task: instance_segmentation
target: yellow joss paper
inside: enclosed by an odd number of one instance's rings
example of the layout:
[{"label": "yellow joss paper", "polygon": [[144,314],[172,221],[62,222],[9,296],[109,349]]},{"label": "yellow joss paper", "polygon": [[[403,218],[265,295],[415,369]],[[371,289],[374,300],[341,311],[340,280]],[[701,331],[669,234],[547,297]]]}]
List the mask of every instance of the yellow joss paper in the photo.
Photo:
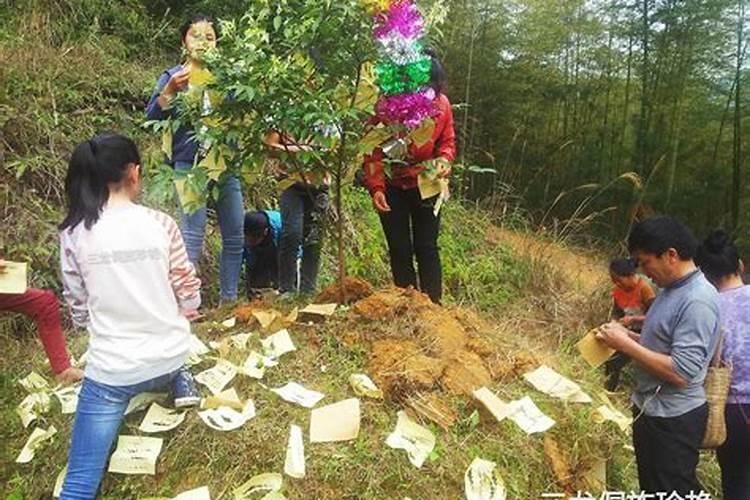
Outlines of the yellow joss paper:
[{"label": "yellow joss paper", "polygon": [[391,3],[391,0],[362,0],[362,3],[369,13],[374,14],[378,12],[385,11],[388,9]]},{"label": "yellow joss paper", "polygon": [[189,79],[189,86],[205,86],[213,81],[213,77],[211,73],[204,68],[193,63],[189,63],[186,68],[190,72]]}]

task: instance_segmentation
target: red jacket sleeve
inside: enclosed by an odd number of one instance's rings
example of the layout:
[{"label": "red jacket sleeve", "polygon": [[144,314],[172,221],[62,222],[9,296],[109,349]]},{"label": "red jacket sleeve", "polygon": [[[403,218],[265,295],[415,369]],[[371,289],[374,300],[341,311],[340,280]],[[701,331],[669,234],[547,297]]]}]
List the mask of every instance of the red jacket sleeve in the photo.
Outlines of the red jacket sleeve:
[{"label": "red jacket sleeve", "polygon": [[377,192],[385,192],[386,188],[386,181],[383,163],[383,152],[381,148],[376,148],[370,155],[366,155],[364,159],[364,176],[365,184],[371,195],[373,195]]},{"label": "red jacket sleeve", "polygon": [[441,107],[443,126],[441,133],[437,140],[436,148],[437,156],[445,159],[451,162],[455,160],[457,151],[455,138],[454,119],[451,105],[447,97],[442,96],[441,101]]}]

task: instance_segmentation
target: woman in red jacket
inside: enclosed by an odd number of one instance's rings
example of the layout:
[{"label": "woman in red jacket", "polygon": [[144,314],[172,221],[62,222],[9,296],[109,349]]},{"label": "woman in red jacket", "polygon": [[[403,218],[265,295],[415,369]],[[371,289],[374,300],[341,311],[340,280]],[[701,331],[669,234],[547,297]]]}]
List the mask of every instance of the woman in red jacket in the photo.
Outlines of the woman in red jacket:
[{"label": "woman in red jacket", "polygon": [[[384,168],[386,157],[382,147],[376,148],[371,155],[365,157],[364,165],[365,183],[373,198],[373,202],[380,215],[389,250],[391,267],[395,285],[402,288],[413,286],[428,294],[433,302],[440,303],[442,294],[442,274],[438,244],[440,217],[434,213],[438,195],[423,200],[419,188],[419,175],[426,170],[425,161],[441,159],[446,161],[437,162],[438,176],[447,179],[451,170],[449,164],[455,159],[456,153],[454,124],[451,104],[442,91],[445,75],[443,67],[434,54],[430,53],[432,60],[432,72],[430,85],[438,95],[435,100],[436,112],[434,117],[435,127],[431,140],[421,146],[410,144],[404,161],[391,163],[391,175],[386,176]],[[413,264],[416,257],[419,280]]]}]

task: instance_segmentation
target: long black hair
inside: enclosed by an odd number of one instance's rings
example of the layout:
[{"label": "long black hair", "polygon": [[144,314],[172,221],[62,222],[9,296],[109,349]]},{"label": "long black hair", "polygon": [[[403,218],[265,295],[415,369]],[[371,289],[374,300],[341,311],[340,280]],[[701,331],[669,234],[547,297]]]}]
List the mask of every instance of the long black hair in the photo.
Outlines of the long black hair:
[{"label": "long black hair", "polygon": [[79,223],[84,222],[86,229],[90,229],[92,225],[98,221],[101,212],[109,197],[109,184],[122,181],[130,164],[140,164],[140,157],[137,146],[131,139],[119,134],[103,134],[81,143],[74,149],[69,165],[65,183],[65,188],[68,205],[68,214],[59,226],[59,230],[74,229]]},{"label": "long black hair", "polygon": [[443,65],[434,49],[428,47],[424,49],[425,54],[431,58],[432,64],[430,83],[430,85],[435,91],[438,94],[442,93],[447,79],[447,74]]},{"label": "long black hair", "polygon": [[698,249],[696,260],[697,264],[708,278],[714,283],[719,281],[723,278],[739,273],[741,268],[739,252],[735,244],[729,234],[723,230],[719,229],[710,233]]}]

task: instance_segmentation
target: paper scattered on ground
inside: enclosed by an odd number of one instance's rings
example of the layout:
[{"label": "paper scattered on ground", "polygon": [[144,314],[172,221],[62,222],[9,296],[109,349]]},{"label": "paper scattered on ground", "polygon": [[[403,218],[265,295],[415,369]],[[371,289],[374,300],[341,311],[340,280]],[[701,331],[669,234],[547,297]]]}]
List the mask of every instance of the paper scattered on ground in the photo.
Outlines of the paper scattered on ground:
[{"label": "paper scattered on ground", "polygon": [[225,328],[234,328],[236,325],[236,317],[232,317],[222,322],[221,325]]},{"label": "paper scattered on ground", "polygon": [[167,399],[167,394],[163,393],[157,393],[146,392],[138,394],[131,399],[125,411],[124,415],[128,415],[146,408],[154,402],[162,402]]},{"label": "paper scattered on ground", "polygon": [[147,474],[154,475],[156,471],[156,463],[164,441],[160,438],[125,435],[118,436],[117,447],[110,459],[109,472],[125,474]]},{"label": "paper scattered on ground", "polygon": [[466,472],[464,477],[465,487],[466,500],[505,500],[507,495],[504,482],[497,469],[496,463],[476,457],[472,462]]},{"label": "paper scattered on ground", "polygon": [[46,392],[38,392],[27,395],[15,410],[21,419],[23,427],[26,428],[41,415],[49,411],[51,402],[49,394]]},{"label": "paper scattered on ground", "polygon": [[356,395],[362,397],[367,397],[375,399],[383,399],[383,392],[375,384],[367,374],[352,374],[349,379],[349,382]]},{"label": "paper scattered on ground", "polygon": [[210,390],[212,394],[219,394],[224,388],[237,374],[237,368],[231,363],[223,359],[219,359],[214,367],[205,370],[194,377],[196,381],[204,385]]},{"label": "paper scattered on ground", "polygon": [[246,350],[249,339],[252,337],[252,333],[244,333],[242,334],[238,334],[230,336],[229,339],[230,344],[235,348],[241,350]]},{"label": "paper scattered on ground", "polygon": [[36,372],[32,371],[25,377],[18,382],[27,392],[32,393],[39,391],[45,390],[49,389],[49,382]]},{"label": "paper scattered on ground", "polygon": [[249,500],[256,497],[252,496],[255,493],[264,491],[277,492],[282,488],[283,480],[281,474],[277,473],[266,473],[255,476],[237,488],[233,492],[234,500]]},{"label": "paper scattered on ground", "polygon": [[584,393],[579,385],[563,376],[547,366],[543,365],[534,370],[523,375],[523,377],[533,386],[538,390],[546,394],[564,401],[576,403],[592,403],[591,397]]},{"label": "paper scattered on ground", "polygon": [[606,482],[606,466],[607,462],[606,459],[596,459],[593,464],[583,475],[583,480],[586,485],[587,490],[598,493],[605,491],[607,486]]},{"label": "paper scattered on ground", "polygon": [[604,343],[596,338],[597,329],[590,330],[578,343],[577,347],[582,357],[590,365],[595,368],[600,366],[612,356],[615,351]]},{"label": "paper scattered on ground", "polygon": [[199,364],[202,360],[202,356],[203,356],[210,352],[208,348],[196,335],[192,334],[189,341],[189,354],[186,363],[189,366],[193,366]]},{"label": "paper scattered on ground", "polygon": [[592,416],[593,420],[598,423],[602,423],[606,421],[612,421],[619,427],[622,432],[627,433],[630,431],[633,420],[632,418],[625,415],[618,410],[608,405],[602,405],[596,408]]},{"label": "paper scattered on ground", "polygon": [[286,497],[279,492],[277,491],[272,491],[267,494],[260,499],[261,500],[286,500]]},{"label": "paper scattered on ground", "polygon": [[274,362],[268,358],[267,358],[256,351],[251,351],[241,368],[241,372],[245,375],[259,380],[263,378],[268,361],[272,363]]},{"label": "paper scattered on ground", "polygon": [[59,473],[58,473],[53,490],[53,497],[58,498],[60,497],[65,478],[67,473],[68,466],[67,463]]},{"label": "paper scattered on ground", "polygon": [[58,432],[54,426],[50,426],[48,429],[36,428],[34,430],[27,440],[23,448],[16,459],[16,463],[20,463],[24,464],[30,462],[34,457],[36,452],[51,439]]},{"label": "paper scattered on ground", "polygon": [[474,397],[493,415],[498,422],[500,422],[512,414],[514,410],[512,406],[499,398],[485,386],[473,392]]},{"label": "paper scattered on ground", "polygon": [[261,310],[259,311],[253,311],[253,315],[260,324],[262,329],[266,330],[270,326],[272,325],[275,320],[281,317],[281,315],[278,311],[274,310]]},{"label": "paper scattered on ground", "polygon": [[386,444],[390,447],[396,449],[402,449],[406,451],[410,462],[419,469],[433,450],[436,442],[435,437],[431,431],[415,422],[403,411],[399,411],[397,424],[394,432],[389,435],[386,440]]},{"label": "paper scattered on ground", "polygon": [[177,495],[171,500],[211,500],[210,494],[208,486],[202,487],[190,490]]},{"label": "paper scattered on ground", "polygon": [[509,403],[512,408],[512,412],[509,416],[518,426],[528,434],[544,432],[555,425],[555,421],[541,412],[541,411],[528,396],[520,400],[513,401]]},{"label": "paper scattered on ground", "polygon": [[300,310],[300,314],[308,314],[322,316],[332,316],[335,312],[338,305],[334,303],[330,304],[311,304]]},{"label": "paper scattered on ground", "polygon": [[5,272],[0,275],[0,294],[22,294],[26,292],[27,288],[27,263],[14,262],[10,261],[3,261],[5,268]]},{"label": "paper scattered on ground", "polygon": [[239,428],[255,416],[255,407],[252,399],[245,402],[242,410],[240,411],[224,406],[214,409],[207,409],[198,412],[199,417],[203,420],[205,424],[217,431],[231,431]]},{"label": "paper scattered on ground", "polygon": [[286,316],[276,310],[266,310],[254,311],[253,315],[259,323],[263,331],[277,331],[287,327],[297,320],[298,310],[296,307]]},{"label": "paper scattered on ground", "polygon": [[180,425],[184,420],[186,416],[185,412],[174,409],[168,409],[161,406],[157,403],[153,403],[150,407],[138,429],[146,433],[152,433],[168,431],[173,429]]},{"label": "paper scattered on ground", "polygon": [[313,408],[325,395],[317,391],[309,390],[295,382],[290,382],[280,388],[269,389],[286,401],[297,404],[306,408]]},{"label": "paper scattered on ground", "polygon": [[54,393],[61,405],[61,410],[63,414],[74,414],[77,407],[79,393],[81,389],[81,384],[76,384],[78,385],[63,387],[54,391]]},{"label": "paper scattered on ground", "polygon": [[220,393],[206,398],[203,400],[201,409],[216,409],[223,406],[240,411],[244,410],[244,405],[235,389],[231,388]]},{"label": "paper scattered on ground", "polygon": [[356,439],[359,433],[361,416],[359,399],[353,398],[315,409],[311,412],[310,427],[310,442],[314,443],[321,442],[332,442],[345,441]]},{"label": "paper scattered on ground", "polygon": [[304,444],[301,426],[291,425],[285,460],[284,471],[288,476],[299,479],[304,478],[305,474],[305,467]]},{"label": "paper scattered on ground", "polygon": [[274,334],[262,339],[261,342],[265,355],[274,358],[280,358],[282,355],[297,350],[287,330],[283,329]]}]

